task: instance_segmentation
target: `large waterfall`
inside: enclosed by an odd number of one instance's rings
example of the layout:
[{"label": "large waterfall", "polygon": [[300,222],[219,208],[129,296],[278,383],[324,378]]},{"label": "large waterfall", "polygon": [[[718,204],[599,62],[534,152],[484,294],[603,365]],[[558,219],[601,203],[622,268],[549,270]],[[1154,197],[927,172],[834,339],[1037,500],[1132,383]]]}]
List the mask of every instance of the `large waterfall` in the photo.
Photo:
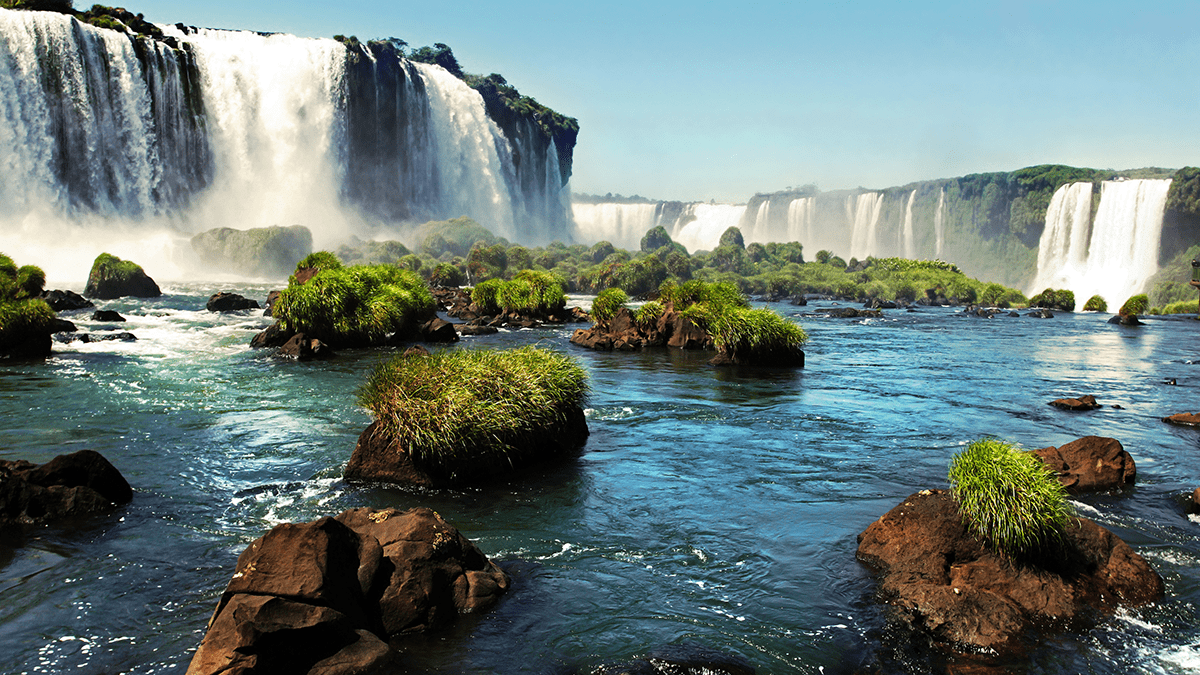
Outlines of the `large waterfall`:
[{"label": "large waterfall", "polygon": [[1100,201],[1093,220],[1091,213],[1093,183],[1075,183],[1061,186],[1054,194],[1047,212],[1046,225],[1039,243],[1038,274],[1029,291],[1034,294],[1047,287],[1072,289],[1079,307],[1094,294],[1102,295],[1113,310],[1133,294],[1144,291],[1149,279],[1157,270],[1163,215],[1171,180],[1107,180],[1101,184]]},{"label": "large waterfall", "polygon": [[884,256],[884,247],[878,238],[878,227],[883,197],[882,193],[866,192],[853,197],[847,197],[845,204],[847,219],[851,224],[851,238],[849,254],[851,258],[864,259],[871,255]]},{"label": "large waterfall", "polygon": [[670,234],[673,240],[682,244],[691,252],[699,250],[711,250],[716,247],[722,234],[730,227],[739,227],[746,211],[746,205],[713,204],[697,203],[687,205],[684,209],[683,215],[677,220]]},{"label": "large waterfall", "polygon": [[572,209],[580,241],[590,244],[601,241],[608,241],[618,248],[635,251],[639,249],[641,240],[647,231],[659,224],[660,204],[652,203],[573,203]]},{"label": "large waterfall", "polygon": [[318,246],[333,244],[347,234],[398,237],[416,222],[468,215],[508,239],[535,244],[574,237],[564,172],[559,169],[559,148],[528,119],[507,120],[503,130],[488,114],[481,94],[438,67],[408,62],[391,52],[364,46],[349,48],[333,40],[161,26],[168,40],[158,42],[93,27],[56,13],[0,10],[0,160],[5,179],[0,185],[0,250],[45,268],[52,279],[79,279],[101,249],[139,261],[153,274],[178,275],[191,260],[186,240],[194,232],[221,226],[240,228],[300,224],[311,228]]}]

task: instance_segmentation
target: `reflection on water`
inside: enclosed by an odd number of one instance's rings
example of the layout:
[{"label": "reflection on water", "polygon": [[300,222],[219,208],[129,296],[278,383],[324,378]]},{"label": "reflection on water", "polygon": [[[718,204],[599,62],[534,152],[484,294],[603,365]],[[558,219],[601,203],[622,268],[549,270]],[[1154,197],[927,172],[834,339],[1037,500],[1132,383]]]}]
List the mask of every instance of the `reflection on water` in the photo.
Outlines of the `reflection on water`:
[{"label": "reflection on water", "polygon": [[[630,659],[666,643],[697,642],[744,655],[762,672],[925,672],[947,664],[892,635],[874,598],[874,577],[854,559],[857,533],[914,490],[944,486],[948,458],[976,437],[994,435],[1031,447],[1055,446],[1088,434],[1117,437],[1138,461],[1139,485],[1128,494],[1081,497],[1080,508],[1140,549],[1167,580],[1168,600],[1044,642],[1021,668],[1033,672],[1189,672],[1200,668],[1195,606],[1200,600],[1200,526],[1184,514],[1183,500],[1200,482],[1200,433],[1163,425],[1161,416],[1194,408],[1200,372],[1196,322],[1153,321],[1140,329],[1106,325],[1104,316],[1060,314],[1053,319],[973,318],[942,308],[890,312],[869,321],[814,318],[815,307],[774,306],[810,332],[806,369],[786,372],[710,368],[707,355],[658,349],[641,353],[591,353],[566,343],[575,326],[471,337],[453,348],[539,343],[577,356],[590,373],[589,442],[580,453],[484,487],[450,490],[346,485],[339,476],[368,415],[355,406],[355,389],[392,350],[348,352],[328,363],[288,363],[245,347],[267,320],[251,314],[219,316],[202,310],[211,288],[179,287],[160,300],[101,303],[126,315],[137,342],[62,345],[47,363],[0,366],[0,457],[40,461],[86,446],[101,451],[125,473],[136,490],[134,502],[114,514],[0,541],[0,672],[164,672],[186,666],[242,548],[277,522],[309,520],[356,506],[432,507],[462,529],[514,576],[513,592],[495,609],[442,634],[412,638],[409,672],[567,672]],[[1091,393],[1107,407],[1090,413],[1068,414],[1045,405],[1050,399]],[[236,290],[250,297],[265,297],[266,286]],[[71,317],[87,330],[99,329],[87,317]]]}]

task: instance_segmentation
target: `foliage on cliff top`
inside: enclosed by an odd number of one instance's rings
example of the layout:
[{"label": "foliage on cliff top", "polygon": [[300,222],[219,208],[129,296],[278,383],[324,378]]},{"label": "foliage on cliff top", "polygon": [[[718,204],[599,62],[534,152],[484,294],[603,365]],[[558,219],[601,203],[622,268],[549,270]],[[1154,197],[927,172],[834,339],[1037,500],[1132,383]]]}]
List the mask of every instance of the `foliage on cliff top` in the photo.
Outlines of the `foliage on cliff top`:
[{"label": "foliage on cliff top", "polygon": [[588,389],[586,373],[575,359],[553,351],[527,346],[510,351],[451,349],[424,356],[397,357],[381,365],[373,372],[358,393],[359,404],[368,409],[400,445],[426,464],[451,470],[482,455],[508,455],[517,450],[512,443],[562,424],[571,408],[583,405]]},{"label": "foliage on cliff top", "polygon": [[23,340],[32,332],[47,332],[56,315],[46,302],[38,298],[44,288],[45,274],[39,267],[31,265],[19,266],[8,256],[0,252],[0,351]]},{"label": "foliage on cliff top", "polygon": [[1034,454],[995,439],[985,438],[974,442],[951,459],[948,476],[963,524],[969,531],[1002,556],[1011,559],[1045,552],[1059,542],[1073,514],[1066,492],[1055,471]]},{"label": "foliage on cliff top", "polygon": [[1166,210],[1188,215],[1200,215],[1200,168],[1194,167],[1183,167],[1176,172],[1169,190],[1166,205]]},{"label": "foliage on cliff top", "polygon": [[334,347],[357,347],[384,343],[390,334],[411,331],[419,323],[434,316],[436,304],[425,282],[413,272],[385,265],[324,268],[303,285],[292,283],[282,291],[273,309],[274,315],[288,331],[305,333],[311,337],[318,338]]},{"label": "foliage on cliff top", "polygon": [[561,114],[543,105],[531,97],[522,95],[499,74],[493,73],[486,76],[474,74],[459,75],[467,84],[481,93],[484,97],[495,96],[509,109],[518,115],[533,119],[545,136],[558,138],[567,135],[572,137],[579,132],[578,120]]}]

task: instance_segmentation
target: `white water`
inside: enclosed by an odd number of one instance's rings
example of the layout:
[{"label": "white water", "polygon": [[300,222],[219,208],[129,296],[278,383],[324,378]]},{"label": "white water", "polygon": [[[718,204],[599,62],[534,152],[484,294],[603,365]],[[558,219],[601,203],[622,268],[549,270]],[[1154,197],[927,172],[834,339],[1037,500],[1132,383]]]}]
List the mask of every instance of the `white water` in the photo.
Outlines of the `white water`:
[{"label": "white water", "polygon": [[[166,34],[191,45],[200,77],[197,96],[189,101],[182,84],[187,70],[176,51],[161,43],[148,43],[153,55],[144,71],[126,35],[85,25],[64,14],[0,10],[0,249],[24,264],[41,265],[52,281],[78,282],[85,278],[95,256],[104,250],[140,263],[151,276],[176,280],[202,271],[188,241],[192,234],[215,227],[247,228],[299,224],[312,230],[316,247],[331,247],[353,232],[374,238],[396,237],[423,220],[469,215],[503,237],[532,244],[571,237],[569,212],[553,142],[544,158],[527,137],[510,141],[486,113],[480,95],[438,67],[406,63],[400,76],[405,93],[390,104],[400,112],[373,116],[370,102],[358,104],[352,119],[346,48],[333,40],[208,30],[187,35],[172,26],[160,26]],[[370,135],[374,123],[404,126],[401,130],[379,127],[380,135],[399,140],[373,171],[350,155],[348,128],[358,124],[359,138]],[[190,101],[202,102],[202,118],[193,117]],[[368,173],[373,182],[364,190],[360,181]]]},{"label": "white water", "polygon": [[717,246],[721,235],[730,227],[738,227],[746,209],[745,205],[710,204],[698,203],[685,206],[683,214],[670,233],[673,240],[682,244],[691,252],[699,250],[712,250]]},{"label": "white water", "polygon": [[1100,202],[1089,231],[1091,184],[1077,184],[1061,186],[1053,197],[1047,212],[1046,226],[1039,244],[1039,270],[1029,293],[1037,293],[1045,288],[1068,289],[1075,293],[1077,305],[1081,307],[1088,298],[1098,294],[1106,300],[1111,309],[1118,307],[1129,297],[1144,291],[1151,276],[1156,272],[1163,216],[1170,180],[1147,179],[1107,181],[1102,183]]},{"label": "white water", "polygon": [[600,203],[573,203],[572,208],[579,240],[588,244],[607,240],[617,248],[634,251],[639,250],[641,240],[645,233],[657,225],[658,204],[654,203],[644,204]]},{"label": "white water", "polygon": [[936,243],[936,252],[935,257],[940,260],[943,256],[945,234],[944,229],[945,188],[942,188],[939,195],[939,199],[936,213],[934,223]]},{"label": "white water", "polygon": [[806,197],[792,200],[788,206],[788,224],[787,241],[798,241],[807,247],[815,240],[816,236],[814,221],[814,211],[815,207],[814,198]]},{"label": "white water", "polygon": [[908,259],[916,259],[916,247],[913,222],[913,207],[917,190],[912,190],[907,201],[903,228],[902,232],[904,257]]},{"label": "white water", "polygon": [[878,240],[878,226],[883,199],[882,193],[866,192],[846,198],[845,207],[847,219],[851,226],[850,258],[864,259],[872,255],[882,255],[884,248]]},{"label": "white water", "polygon": [[756,211],[754,220],[743,234],[745,243],[757,242],[762,243],[777,242],[781,239],[773,232],[770,221],[771,201],[767,199],[760,203]]}]

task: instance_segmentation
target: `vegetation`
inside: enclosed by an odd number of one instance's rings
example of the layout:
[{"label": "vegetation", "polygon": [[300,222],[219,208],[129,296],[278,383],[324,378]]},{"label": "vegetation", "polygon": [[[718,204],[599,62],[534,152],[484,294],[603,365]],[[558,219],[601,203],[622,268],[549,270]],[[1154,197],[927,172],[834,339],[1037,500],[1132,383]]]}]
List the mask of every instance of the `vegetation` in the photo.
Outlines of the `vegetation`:
[{"label": "vegetation", "polygon": [[1099,295],[1095,295],[1088,299],[1084,306],[1082,311],[1107,312],[1107,304],[1104,298]]},{"label": "vegetation", "polygon": [[662,301],[671,303],[673,307],[712,335],[717,350],[735,357],[754,359],[799,348],[809,339],[803,329],[768,309],[751,309],[747,300],[735,285],[728,283],[707,283],[699,281],[690,281],[679,285],[667,284],[661,290]]},{"label": "vegetation", "polygon": [[1197,288],[1189,285],[1193,272],[1190,262],[1200,256],[1200,245],[1193,245],[1178,254],[1162,266],[1149,282],[1149,298],[1152,305],[1159,306],[1196,299],[1198,294]]},{"label": "vegetation", "polygon": [[1136,316],[1145,314],[1149,306],[1149,300],[1147,294],[1140,294],[1129,297],[1119,310],[1119,316]]},{"label": "vegetation", "polygon": [[374,266],[326,267],[302,285],[293,280],[281,293],[273,309],[273,314],[287,331],[305,333],[334,347],[354,347],[382,344],[393,334],[410,332],[421,322],[435,316],[435,302],[425,282],[414,273],[393,266]]},{"label": "vegetation", "polygon": [[18,267],[9,256],[0,252],[0,355],[21,344],[32,335],[41,334],[48,335],[56,315],[46,302],[38,298],[44,289],[45,274],[39,267],[28,265]]},{"label": "vegetation", "polygon": [[340,259],[332,253],[327,251],[317,251],[306,256],[296,264],[295,272],[299,272],[303,269],[315,269],[319,271],[337,269],[341,269],[343,265]]},{"label": "vegetation", "polygon": [[95,260],[89,274],[84,293],[86,297],[109,299],[130,295],[141,297],[157,297],[162,294],[154,281],[148,277],[140,266],[130,261],[124,261],[108,253],[101,253]]},{"label": "vegetation", "polygon": [[987,438],[975,441],[951,460],[949,474],[952,494],[957,503],[962,522],[970,532],[1003,557],[1015,559],[1045,552],[1060,542],[1073,514],[1065,489],[1054,471],[1035,455],[998,440]]},{"label": "vegetation", "polygon": [[1056,290],[1047,288],[1041,293],[1028,299],[1028,306],[1035,307],[1053,309],[1070,312],[1074,311],[1076,303],[1073,291],[1067,290]]},{"label": "vegetation", "polygon": [[1200,310],[1200,302],[1193,300],[1175,302],[1164,306],[1153,307],[1147,311],[1148,314],[1153,315],[1190,314],[1197,314]]},{"label": "vegetation", "polygon": [[590,314],[592,319],[598,323],[603,323],[611,320],[618,310],[625,306],[628,301],[628,295],[619,288],[609,288],[600,292],[593,302]]},{"label": "vegetation", "polygon": [[520,450],[516,444],[533,434],[542,433],[563,423],[570,409],[581,406],[587,394],[586,373],[574,359],[555,352],[529,346],[507,351],[475,350],[447,350],[426,356],[398,357],[378,366],[358,393],[359,404],[371,411],[384,430],[424,464],[452,473],[455,468],[487,456],[508,456]]}]

